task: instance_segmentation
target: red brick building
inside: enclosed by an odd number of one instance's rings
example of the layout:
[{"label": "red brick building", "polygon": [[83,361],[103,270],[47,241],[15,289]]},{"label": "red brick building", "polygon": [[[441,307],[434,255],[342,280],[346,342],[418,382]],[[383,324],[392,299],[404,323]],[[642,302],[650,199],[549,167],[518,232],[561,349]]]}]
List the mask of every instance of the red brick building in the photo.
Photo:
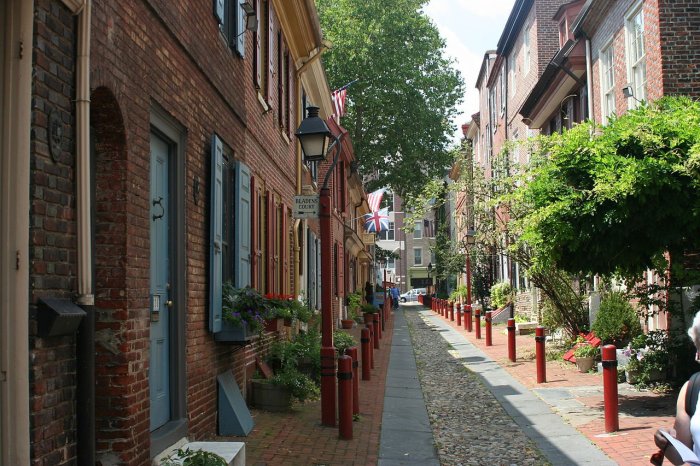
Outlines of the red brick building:
[{"label": "red brick building", "polygon": [[[152,458],[181,438],[202,439],[216,435],[220,426],[221,377],[229,373],[244,395],[256,358],[273,337],[233,342],[221,317],[221,284],[229,280],[239,287],[250,285],[262,292],[311,296],[321,287],[304,266],[311,256],[306,236],[319,235],[316,224],[292,219],[294,198],[311,179],[317,168],[303,165],[294,133],[308,104],[320,106],[322,116],[330,117],[330,94],[320,58],[324,47],[313,0],[249,0],[245,5],[229,0],[206,3],[147,0],[132,2],[94,2],[87,0],[0,1],[2,88],[2,206],[0,228],[5,259],[2,269],[0,412],[0,464],[149,464]],[[344,207],[352,150],[347,140],[342,161],[336,168],[333,187],[337,205],[335,274],[338,318],[345,287],[344,223],[352,212]]]}]

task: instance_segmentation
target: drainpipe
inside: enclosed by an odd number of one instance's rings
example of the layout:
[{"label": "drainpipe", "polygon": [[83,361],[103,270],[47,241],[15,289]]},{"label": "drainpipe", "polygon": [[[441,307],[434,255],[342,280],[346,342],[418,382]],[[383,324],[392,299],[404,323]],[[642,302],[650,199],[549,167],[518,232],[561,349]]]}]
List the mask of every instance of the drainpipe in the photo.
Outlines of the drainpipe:
[{"label": "drainpipe", "polygon": [[76,166],[77,188],[76,192],[77,210],[77,273],[78,289],[77,304],[86,310],[86,315],[81,324],[77,338],[77,398],[80,402],[77,412],[77,452],[79,465],[90,466],[95,465],[95,449],[96,443],[95,424],[95,327],[92,253],[92,228],[90,134],[90,54],[91,0],[84,0],[82,7],[78,12],[78,41],[76,71]]},{"label": "drainpipe", "polygon": [[591,48],[590,40],[587,36],[585,42],[586,66],[586,75],[587,97],[588,114],[591,121],[595,123],[595,118],[593,112],[593,100],[592,77]]}]

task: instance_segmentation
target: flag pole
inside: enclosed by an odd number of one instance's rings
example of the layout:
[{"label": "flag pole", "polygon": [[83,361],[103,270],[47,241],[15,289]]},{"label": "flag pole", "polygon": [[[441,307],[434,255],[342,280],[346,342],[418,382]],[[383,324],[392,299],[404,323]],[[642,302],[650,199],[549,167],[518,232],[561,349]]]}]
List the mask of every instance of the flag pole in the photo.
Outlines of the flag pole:
[{"label": "flag pole", "polygon": [[342,90],[347,88],[358,81],[359,81],[359,78],[358,78],[351,81],[343,86],[339,88],[332,92],[338,92]]}]

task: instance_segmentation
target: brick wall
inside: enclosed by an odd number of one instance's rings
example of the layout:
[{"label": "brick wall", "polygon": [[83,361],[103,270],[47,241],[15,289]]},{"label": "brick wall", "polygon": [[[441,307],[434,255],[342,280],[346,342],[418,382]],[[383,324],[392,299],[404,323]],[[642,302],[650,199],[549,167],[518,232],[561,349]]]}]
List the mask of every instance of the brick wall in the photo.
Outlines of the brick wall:
[{"label": "brick wall", "polygon": [[[97,144],[96,292],[98,309],[98,459],[104,464],[148,464],[150,447],[148,370],[149,350],[149,144],[151,107],[156,105],[185,131],[185,218],[172,221],[186,232],[186,303],[178,309],[186,313],[186,392],[188,435],[192,440],[213,436],[216,432],[216,375],[231,369],[243,392],[253,372],[255,356],[265,351],[270,339],[242,348],[215,343],[208,329],[209,222],[210,139],[215,132],[232,151],[234,157],[250,166],[257,188],[272,191],[278,200],[290,207],[295,190],[295,143],[280,129],[277,110],[277,85],[272,85],[271,108],[268,112],[260,102],[252,80],[252,33],[246,33],[246,59],[239,58],[219,31],[209,3],[194,4],[149,0],[142,2],[99,2],[93,6],[92,82]],[[297,127],[293,105],[290,127]],[[195,203],[195,179],[199,185],[199,196]],[[291,91],[297,88],[292,78]]]},{"label": "brick wall", "polygon": [[[36,333],[36,302],[39,297],[70,298],[76,290],[76,240],[74,178],[75,174],[73,116],[75,94],[74,83],[75,22],[70,12],[59,1],[37,0],[35,4],[34,38],[35,44],[33,56],[35,76],[33,85],[32,112],[30,195],[31,208],[30,215],[30,359],[31,456],[33,465],[54,465],[73,464],[76,449],[75,386],[76,375],[75,342],[73,336],[41,338]],[[52,113],[58,117],[62,135],[55,153],[50,150],[49,117]]]},{"label": "brick wall", "polygon": [[660,39],[661,62],[663,81],[663,90],[665,94],[680,94],[696,96],[700,96],[700,38],[697,33],[700,29],[700,6],[696,0],[658,0],[659,16],[658,24]]}]

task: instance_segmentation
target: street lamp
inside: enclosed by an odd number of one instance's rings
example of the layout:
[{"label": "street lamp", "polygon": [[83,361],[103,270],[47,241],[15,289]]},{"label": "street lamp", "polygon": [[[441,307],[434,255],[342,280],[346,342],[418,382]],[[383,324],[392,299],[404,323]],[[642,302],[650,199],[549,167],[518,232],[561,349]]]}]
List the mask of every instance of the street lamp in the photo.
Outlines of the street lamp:
[{"label": "street lamp", "polygon": [[[336,152],[326,174],[320,190],[319,201],[320,206],[319,219],[321,242],[321,325],[322,337],[320,354],[321,358],[321,398],[322,424],[328,426],[336,426],[336,387],[335,350],[333,342],[332,281],[333,268],[331,252],[333,248],[331,234],[331,198],[328,183],[331,174],[338,160],[341,150],[340,137],[334,137],[324,121],[319,116],[319,107],[309,106],[307,110],[307,117],[301,123],[295,134],[299,140],[303,153],[305,162],[317,162],[325,160],[328,152],[335,146]],[[335,138],[329,148],[328,141],[331,136]]]},{"label": "street lamp", "polygon": [[430,262],[427,267],[427,270],[429,282],[429,294],[432,298],[432,278],[431,276],[433,268],[432,263],[433,262]]}]

